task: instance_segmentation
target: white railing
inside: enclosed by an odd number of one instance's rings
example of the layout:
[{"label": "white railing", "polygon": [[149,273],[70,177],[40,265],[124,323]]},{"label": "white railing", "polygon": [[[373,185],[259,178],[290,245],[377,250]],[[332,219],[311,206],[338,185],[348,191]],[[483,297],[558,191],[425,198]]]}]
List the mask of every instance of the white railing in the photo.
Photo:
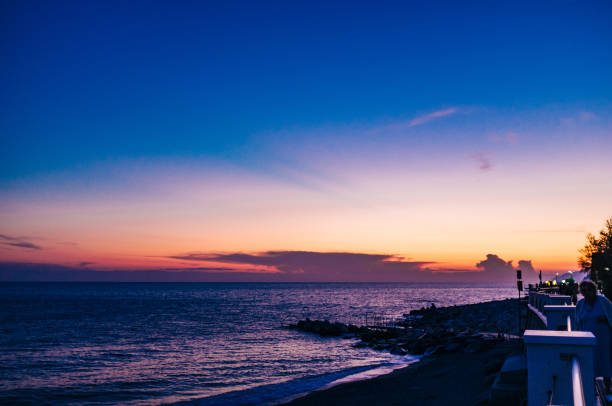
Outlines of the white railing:
[{"label": "white railing", "polygon": [[550,295],[542,293],[530,292],[530,298],[528,306],[530,317],[528,317],[528,324],[527,328],[532,329],[565,330],[567,329],[568,316],[571,325],[575,316],[575,306],[571,305],[571,298],[568,296],[554,295]]},{"label": "white railing", "polygon": [[572,330],[575,325],[575,306],[570,305],[569,296],[564,296],[531,291],[529,295],[529,311],[536,315],[542,321],[537,328],[544,326],[548,330],[526,330],[524,336],[527,354],[528,376],[528,406],[541,406],[549,403],[579,406],[595,406],[595,395],[593,385],[584,386],[583,382],[594,382],[594,368],[593,351],[595,343],[595,338],[592,333]]},{"label": "white railing", "polygon": [[[572,358],[572,386],[573,394],[574,406],[585,406],[583,383],[582,382],[582,374],[581,374],[579,358],[575,354]],[[568,313],[567,318],[567,331],[570,332],[572,331],[571,317]]]},{"label": "white railing", "polygon": [[572,382],[573,396],[574,406],[584,406],[585,404],[584,392],[583,388],[582,377],[579,360],[577,356],[572,356]]}]

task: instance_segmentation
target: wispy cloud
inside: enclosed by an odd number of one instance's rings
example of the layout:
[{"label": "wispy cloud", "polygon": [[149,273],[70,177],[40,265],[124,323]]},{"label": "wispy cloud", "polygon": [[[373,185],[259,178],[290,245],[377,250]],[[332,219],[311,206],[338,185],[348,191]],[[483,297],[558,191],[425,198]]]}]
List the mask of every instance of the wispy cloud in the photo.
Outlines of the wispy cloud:
[{"label": "wispy cloud", "polygon": [[470,160],[471,159],[478,163],[479,169],[483,171],[487,171],[492,169],[493,166],[489,159],[483,154],[481,153],[475,153],[470,156]]},{"label": "wispy cloud", "polygon": [[579,118],[581,121],[586,122],[592,121],[598,119],[598,117],[595,113],[587,111],[583,111],[579,113]]},{"label": "wispy cloud", "polygon": [[586,111],[582,111],[578,113],[571,116],[563,117],[559,119],[562,126],[569,127],[567,128],[572,128],[576,127],[580,123],[588,123],[599,119],[598,115],[592,112]]},{"label": "wispy cloud", "polygon": [[570,128],[574,128],[576,125],[576,119],[572,117],[563,117],[559,119],[562,126]]},{"label": "wispy cloud", "polygon": [[228,267],[171,267],[169,268],[164,268],[156,269],[156,271],[185,272],[183,271],[196,272],[194,271],[200,272],[223,273],[253,273],[262,274],[270,273],[263,269],[255,268],[239,269]]},{"label": "wispy cloud", "polygon": [[0,234],[0,244],[19,248],[23,248],[35,250],[40,250],[43,248],[22,238],[20,237],[14,237],[2,234]]},{"label": "wispy cloud", "polygon": [[367,131],[367,133],[392,133],[400,131],[425,124],[433,120],[449,116],[454,114],[459,113],[459,109],[455,107],[453,107],[446,109],[438,110],[421,116],[415,117],[409,120],[405,120],[395,121],[387,124],[370,127]]},{"label": "wispy cloud", "polygon": [[430,121],[435,119],[452,115],[458,112],[458,108],[452,107],[451,108],[440,110],[435,111],[425,115],[414,118],[407,123],[407,127],[412,127],[424,124]]},{"label": "wispy cloud", "polygon": [[518,138],[519,138],[517,133],[510,131],[509,131],[504,134],[500,135],[492,135],[488,137],[489,141],[493,142],[494,143],[502,143],[515,144],[518,142]]}]

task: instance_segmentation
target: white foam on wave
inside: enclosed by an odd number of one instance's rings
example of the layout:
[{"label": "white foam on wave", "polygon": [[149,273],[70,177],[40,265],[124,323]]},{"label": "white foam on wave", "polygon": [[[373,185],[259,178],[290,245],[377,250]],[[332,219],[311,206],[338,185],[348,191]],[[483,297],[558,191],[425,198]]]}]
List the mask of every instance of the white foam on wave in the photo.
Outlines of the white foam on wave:
[{"label": "white foam on wave", "polygon": [[342,384],[370,379],[389,374],[395,371],[409,366],[420,360],[423,356],[398,356],[394,363],[382,365],[355,373],[336,379],[331,382],[311,391],[307,391],[291,395],[279,400],[265,404],[265,406],[274,406],[290,402],[307,395],[313,392],[325,390]]},{"label": "white foam on wave", "polygon": [[411,358],[403,363],[394,364],[386,366],[382,366],[350,375],[340,379],[336,380],[320,389],[322,390],[345,383],[370,379],[380,376],[388,374],[396,370],[404,368],[420,360],[421,356],[416,357],[414,356],[407,356],[406,359]]},{"label": "white foam on wave", "polygon": [[256,405],[271,406],[286,403],[315,391],[322,390],[344,383],[373,378],[377,376],[384,375],[408,366],[417,361],[421,357],[405,356],[394,356],[390,361],[383,364],[373,364],[369,366],[359,366],[314,376],[308,376],[296,379],[231,391],[216,395],[174,403],[176,405],[220,406],[229,404],[236,405]]}]

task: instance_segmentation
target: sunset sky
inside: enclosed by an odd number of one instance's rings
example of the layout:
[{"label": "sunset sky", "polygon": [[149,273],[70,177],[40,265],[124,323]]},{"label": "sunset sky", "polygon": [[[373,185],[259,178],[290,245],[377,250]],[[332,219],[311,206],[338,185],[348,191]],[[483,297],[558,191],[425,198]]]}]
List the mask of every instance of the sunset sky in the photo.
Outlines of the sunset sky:
[{"label": "sunset sky", "polygon": [[250,274],[290,274],[301,280],[391,280],[404,272],[421,281],[440,273],[488,270],[484,264],[500,259],[502,267],[528,260],[537,271],[562,272],[577,268],[576,259],[588,232],[597,232],[612,215],[612,3],[608,2],[460,2],[356,3],[216,2],[15,2],[2,2],[2,81],[0,125],[0,262],[59,265],[84,272],[98,270],[192,270],[213,275],[215,280],[251,280]]}]

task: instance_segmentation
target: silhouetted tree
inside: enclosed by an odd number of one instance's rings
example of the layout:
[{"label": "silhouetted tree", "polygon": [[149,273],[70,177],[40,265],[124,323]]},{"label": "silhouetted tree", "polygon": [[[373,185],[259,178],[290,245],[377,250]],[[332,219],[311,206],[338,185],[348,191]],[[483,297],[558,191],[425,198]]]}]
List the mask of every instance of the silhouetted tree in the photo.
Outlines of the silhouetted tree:
[{"label": "silhouetted tree", "polygon": [[606,221],[605,227],[600,231],[598,237],[590,233],[587,236],[587,243],[583,249],[579,250],[582,255],[579,258],[579,263],[582,269],[590,271],[591,279],[597,282],[605,296],[612,299],[612,217]]}]

